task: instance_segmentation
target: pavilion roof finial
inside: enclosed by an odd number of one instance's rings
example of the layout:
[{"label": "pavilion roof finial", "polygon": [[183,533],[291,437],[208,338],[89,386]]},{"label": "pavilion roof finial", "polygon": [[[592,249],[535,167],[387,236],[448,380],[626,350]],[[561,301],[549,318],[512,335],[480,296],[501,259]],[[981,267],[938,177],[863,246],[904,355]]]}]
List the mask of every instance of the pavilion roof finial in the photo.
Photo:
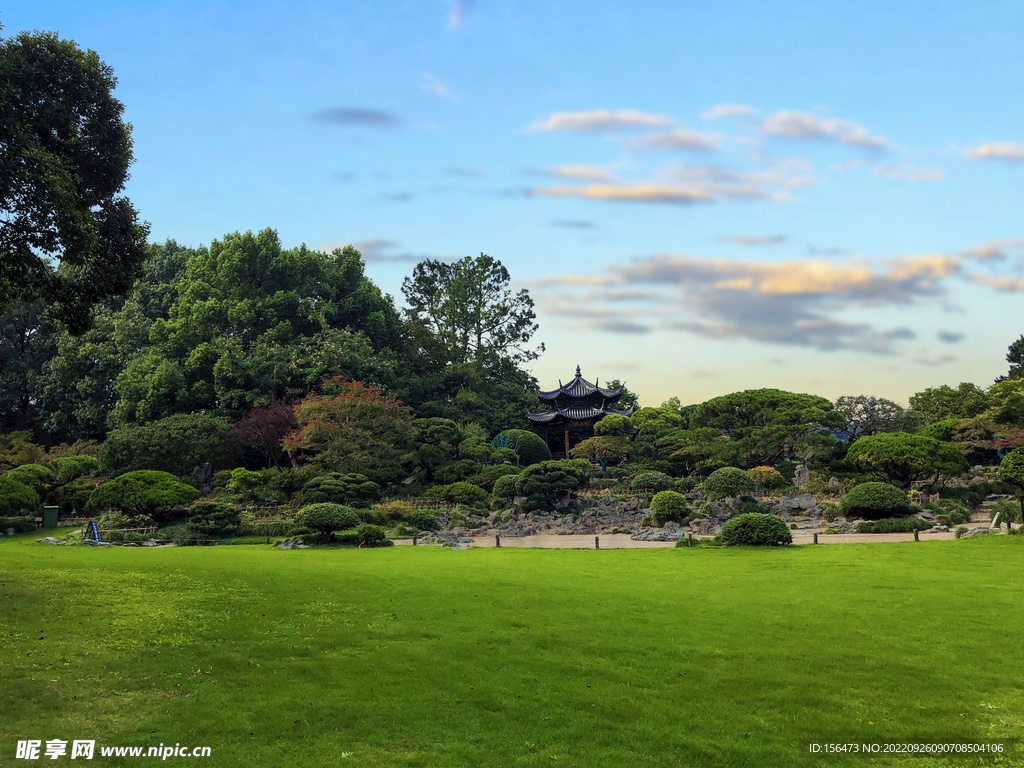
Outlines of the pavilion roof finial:
[{"label": "pavilion roof finial", "polygon": [[581,370],[579,365],[577,365],[576,368],[576,377],[579,378],[581,377]]}]

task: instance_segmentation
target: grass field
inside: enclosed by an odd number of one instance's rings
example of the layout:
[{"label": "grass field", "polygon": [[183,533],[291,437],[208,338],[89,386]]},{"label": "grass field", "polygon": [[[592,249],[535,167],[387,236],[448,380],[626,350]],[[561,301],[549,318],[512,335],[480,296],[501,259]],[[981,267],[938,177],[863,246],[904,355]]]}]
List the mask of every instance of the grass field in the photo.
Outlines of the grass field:
[{"label": "grass field", "polygon": [[[942,542],[805,547],[774,550],[448,550],[428,548],[274,550],[265,546],[142,549],[45,546],[26,535],[0,542],[0,765],[31,765],[14,757],[18,739],[96,739],[97,753],[90,765],[145,765],[155,758],[100,757],[99,745],[154,746],[161,743],[210,746],[211,758],[168,757],[166,764],[261,767],[382,766],[794,766],[888,764],[941,765],[1024,764],[1023,751],[992,759],[809,757],[807,742],[1004,742],[1012,750],[1024,734],[1024,536]],[[65,756],[46,765],[79,764]]]}]

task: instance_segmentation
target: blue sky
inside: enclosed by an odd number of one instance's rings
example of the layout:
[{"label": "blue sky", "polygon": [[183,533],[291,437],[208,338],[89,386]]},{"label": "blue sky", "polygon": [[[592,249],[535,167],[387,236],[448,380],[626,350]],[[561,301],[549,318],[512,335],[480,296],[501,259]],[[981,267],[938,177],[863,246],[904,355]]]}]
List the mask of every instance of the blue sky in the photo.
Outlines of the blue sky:
[{"label": "blue sky", "polygon": [[531,366],[544,388],[570,377],[578,364],[589,379],[624,379],[648,406],[677,395],[685,404],[745,388],[774,387],[823,395],[872,394],[903,402],[925,387],[969,381],[985,386],[1006,370],[1005,348],[1024,331],[1024,187],[1024,101],[1019,98],[1024,7],[1014,2],[639,2],[611,4],[424,0],[404,2],[106,2],[11,2],[0,11],[5,36],[27,28],[54,31],[96,51],[115,71],[135,142],[136,161],[127,191],[157,240],[203,245],[227,232],[276,228],[286,246],[334,247],[352,242],[365,256],[368,276],[401,301],[400,283],[420,258],[496,257],[535,299],[545,353]]}]

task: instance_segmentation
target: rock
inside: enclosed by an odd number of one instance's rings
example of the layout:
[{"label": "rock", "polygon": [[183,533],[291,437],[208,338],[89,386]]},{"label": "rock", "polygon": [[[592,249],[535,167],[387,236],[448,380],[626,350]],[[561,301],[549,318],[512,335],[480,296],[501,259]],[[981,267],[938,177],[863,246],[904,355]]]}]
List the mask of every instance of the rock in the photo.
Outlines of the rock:
[{"label": "rock", "polygon": [[800,464],[795,468],[794,479],[794,485],[799,488],[802,488],[810,482],[810,472],[806,465]]},{"label": "rock", "polygon": [[44,537],[46,538],[37,539],[35,543],[43,543],[57,545],[65,545],[69,543],[63,540],[57,539],[53,537]]},{"label": "rock", "polygon": [[212,485],[213,471],[211,462],[205,462],[202,466],[198,466],[193,469],[191,474],[198,482],[202,493],[209,494],[212,490]]},{"label": "rock", "polygon": [[817,505],[810,493],[802,493],[782,497],[777,505],[787,511],[806,510],[817,509]]},{"label": "rock", "polygon": [[12,527],[7,529],[6,534],[8,536],[14,536],[16,532],[14,528]]},{"label": "rock", "polygon": [[783,512],[778,515],[782,521],[787,523],[795,521],[795,517],[787,512]]},{"label": "rock", "polygon": [[289,539],[276,546],[279,548],[288,550],[300,548],[308,548],[306,544],[303,543],[297,539]]},{"label": "rock", "polygon": [[926,531],[932,533],[947,532],[949,531],[949,527],[942,525],[937,525]]},{"label": "rock", "polygon": [[708,518],[695,521],[691,520],[690,525],[694,532],[701,535],[710,535],[715,534],[720,530],[721,526],[719,522],[714,519]]},{"label": "rock", "polygon": [[841,492],[842,488],[842,485],[839,479],[833,476],[829,479],[828,484],[828,488],[832,490]]},{"label": "rock", "polygon": [[915,517],[922,519],[930,521],[936,519],[933,513],[924,509],[922,512],[916,514]]},{"label": "rock", "polygon": [[980,465],[975,465],[971,470],[974,475],[983,475],[986,470],[984,466]]},{"label": "rock", "polygon": [[975,536],[989,534],[991,531],[987,528],[973,528],[963,533],[962,538],[967,538]]}]

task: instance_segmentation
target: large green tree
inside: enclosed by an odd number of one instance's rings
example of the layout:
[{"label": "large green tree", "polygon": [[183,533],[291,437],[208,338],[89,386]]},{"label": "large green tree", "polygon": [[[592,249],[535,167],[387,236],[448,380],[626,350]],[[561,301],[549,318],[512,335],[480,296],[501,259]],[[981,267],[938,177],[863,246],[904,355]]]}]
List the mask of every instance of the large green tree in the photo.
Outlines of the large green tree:
[{"label": "large green tree", "polygon": [[937,481],[941,476],[950,477],[968,472],[971,467],[960,451],[950,443],[922,435],[895,432],[879,434],[860,438],[849,449],[846,459],[864,471],[874,474],[882,480],[901,488],[908,488],[914,481],[923,480]]},{"label": "large green tree", "polygon": [[131,125],[122,122],[123,106],[112,94],[118,80],[94,51],[83,51],[72,41],[60,39],[55,33],[23,33],[0,42],[0,307],[17,299],[46,301],[53,316],[78,333],[89,327],[92,306],[105,298],[126,293],[140,272],[145,256],[145,239],[148,231],[129,200],[121,195],[132,159]]},{"label": "large green tree", "polygon": [[824,453],[832,450],[836,441],[831,433],[845,426],[845,417],[835,410],[831,402],[821,397],[771,389],[745,391],[711,399],[692,410],[690,429],[716,429],[728,439],[722,445],[714,444],[715,457],[729,465],[748,469],[757,466],[771,466],[789,454]]},{"label": "large green tree", "polygon": [[962,382],[955,389],[947,385],[927,389],[911,396],[910,401],[911,411],[919,415],[929,424],[946,419],[954,418],[963,419],[978,416],[988,408],[990,398],[986,392],[973,383]]},{"label": "large green tree", "polygon": [[908,424],[913,421],[902,406],[889,399],[863,395],[841,396],[835,402],[835,409],[847,419],[846,431],[851,442],[861,437],[886,432],[909,431]]}]

